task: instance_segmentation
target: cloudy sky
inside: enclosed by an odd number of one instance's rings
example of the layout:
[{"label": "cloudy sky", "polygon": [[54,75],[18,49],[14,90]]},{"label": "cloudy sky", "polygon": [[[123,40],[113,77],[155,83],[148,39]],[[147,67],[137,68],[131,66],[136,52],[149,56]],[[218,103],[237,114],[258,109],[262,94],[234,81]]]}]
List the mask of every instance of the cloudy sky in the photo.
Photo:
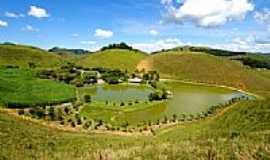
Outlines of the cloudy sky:
[{"label": "cloudy sky", "polygon": [[8,41],[18,43],[28,44],[38,46],[44,48],[49,48],[56,46],[70,48],[82,48],[91,50],[95,50],[104,45],[111,43],[126,42],[134,47],[148,52],[183,45],[209,46],[211,47],[242,51],[270,52],[270,0],[161,0],[56,0],[0,0],[0,42],[4,42]]}]

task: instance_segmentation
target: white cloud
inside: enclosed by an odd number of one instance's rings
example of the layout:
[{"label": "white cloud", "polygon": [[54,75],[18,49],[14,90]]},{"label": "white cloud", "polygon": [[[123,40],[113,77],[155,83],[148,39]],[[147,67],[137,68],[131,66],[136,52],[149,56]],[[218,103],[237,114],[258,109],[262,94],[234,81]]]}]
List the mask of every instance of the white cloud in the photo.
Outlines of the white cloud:
[{"label": "white cloud", "polygon": [[7,27],[8,25],[9,24],[5,21],[0,20],[0,28],[3,27]]},{"label": "white cloud", "polygon": [[41,8],[36,6],[31,6],[29,12],[28,10],[28,15],[39,18],[42,18],[49,17],[49,15],[46,9]]},{"label": "white cloud", "polygon": [[166,40],[161,40],[155,41],[151,43],[135,43],[131,44],[132,47],[138,49],[148,52],[159,51],[157,50],[168,49],[172,48],[185,44],[183,43],[178,39],[164,39]]},{"label": "white cloud", "polygon": [[262,12],[256,11],[254,15],[255,20],[256,20],[261,23],[266,23],[270,22],[270,10],[268,9],[264,9]]},{"label": "white cloud", "polygon": [[94,41],[81,41],[81,44],[88,45],[94,45],[98,42]]},{"label": "white cloud", "polygon": [[242,37],[236,37],[232,39],[229,43],[209,44],[196,43],[184,42],[176,38],[160,40],[147,43],[135,43],[131,44],[132,47],[138,49],[142,50],[146,52],[150,52],[159,51],[163,49],[169,49],[181,46],[187,46],[185,45],[192,46],[208,47],[212,48],[229,50],[234,51],[256,52],[260,52],[269,53],[270,49],[270,40],[258,40],[252,35],[248,35],[250,36]]},{"label": "white cloud", "polygon": [[262,10],[264,11],[256,11],[254,15],[254,19],[258,22],[266,26],[267,31],[270,32],[270,9],[265,8],[265,9]]},{"label": "white cloud", "polygon": [[173,0],[161,0],[161,4],[165,5],[169,5],[173,3]]},{"label": "white cloud", "polygon": [[27,25],[21,29],[24,31],[29,32],[37,32],[40,30],[36,28],[34,28],[34,27],[30,25]]},{"label": "white cloud", "polygon": [[152,30],[149,31],[149,32],[152,36],[156,36],[160,33],[157,31],[152,29]]},{"label": "white cloud", "polygon": [[6,12],[5,15],[6,17],[13,18],[17,18],[24,17],[24,14],[20,14],[12,12]]},{"label": "white cloud", "polygon": [[232,40],[230,43],[224,44],[220,44],[212,45],[211,47],[222,49],[230,50],[234,51],[238,51],[255,52],[265,52],[269,53],[270,47],[270,41],[264,40],[257,40],[254,36],[250,35],[251,36],[243,37],[237,37],[233,39]]},{"label": "white cloud", "polygon": [[247,13],[254,10],[254,5],[248,0],[185,0],[182,5],[178,8],[174,6],[173,2],[170,0],[162,0],[161,3],[165,5],[167,12],[164,18],[166,22],[170,22],[181,23],[188,21],[190,21],[201,27],[214,27],[222,25],[229,21],[235,20],[239,20],[244,19]]},{"label": "white cloud", "polygon": [[114,33],[110,30],[98,29],[96,29],[95,34],[96,37],[103,38],[109,38],[113,37]]},{"label": "white cloud", "polygon": [[74,33],[70,36],[75,37],[79,37],[79,35],[80,34]]}]

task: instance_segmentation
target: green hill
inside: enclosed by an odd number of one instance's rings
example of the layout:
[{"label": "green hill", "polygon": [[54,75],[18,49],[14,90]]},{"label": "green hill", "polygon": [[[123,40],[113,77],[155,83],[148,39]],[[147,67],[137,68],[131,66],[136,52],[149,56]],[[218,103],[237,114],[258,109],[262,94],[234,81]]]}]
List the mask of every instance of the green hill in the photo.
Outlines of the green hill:
[{"label": "green hill", "polygon": [[138,64],[137,69],[156,70],[160,73],[162,78],[178,79],[187,81],[208,83],[213,84],[223,85],[236,87],[240,89],[270,91],[270,80],[264,76],[262,76],[254,70],[249,69],[241,64],[241,62],[235,61],[230,60],[225,58],[213,56],[208,54],[200,53],[184,52],[180,52],[170,51],[153,55],[148,57],[142,61]]},{"label": "green hill", "polygon": [[125,49],[105,49],[107,50],[97,52],[93,54],[87,55],[81,58],[76,64],[81,65],[85,67],[92,67],[90,68],[97,67],[103,67],[108,68],[125,70],[129,71],[133,71],[135,70],[137,65],[141,60],[147,56],[145,53],[138,51],[129,50]]},{"label": "green hill", "polygon": [[44,50],[37,48],[29,46],[19,45],[9,45],[4,44],[0,45],[0,65],[15,65],[20,67],[27,68],[29,65],[29,63],[33,63],[38,67],[44,68],[47,67],[54,67],[61,64],[63,62],[59,56],[52,54]]}]

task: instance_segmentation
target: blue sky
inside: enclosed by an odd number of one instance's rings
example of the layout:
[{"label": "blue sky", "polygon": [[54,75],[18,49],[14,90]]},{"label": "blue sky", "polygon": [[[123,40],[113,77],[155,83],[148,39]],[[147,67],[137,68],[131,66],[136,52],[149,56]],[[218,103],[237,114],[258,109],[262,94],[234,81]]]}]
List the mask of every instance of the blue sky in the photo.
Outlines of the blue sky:
[{"label": "blue sky", "polygon": [[70,48],[82,48],[91,50],[95,50],[109,43],[126,42],[136,48],[146,51],[152,51],[159,50],[163,48],[171,48],[180,45],[187,45],[208,46],[216,48],[221,48],[233,50],[266,52],[270,52],[270,1],[262,0],[255,0],[251,1],[245,0],[141,0],[69,0],[59,0],[55,1],[49,0],[0,0],[0,42],[4,42],[8,41],[38,46],[42,48],[50,48],[56,46]]}]

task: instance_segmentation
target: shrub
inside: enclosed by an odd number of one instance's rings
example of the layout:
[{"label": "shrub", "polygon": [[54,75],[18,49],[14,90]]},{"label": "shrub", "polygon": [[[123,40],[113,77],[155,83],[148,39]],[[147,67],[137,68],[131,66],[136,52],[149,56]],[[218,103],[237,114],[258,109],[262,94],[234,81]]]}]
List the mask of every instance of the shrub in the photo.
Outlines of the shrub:
[{"label": "shrub", "polygon": [[61,121],[64,119],[63,116],[63,112],[61,108],[58,108],[57,111],[57,118],[60,122]]},{"label": "shrub", "polygon": [[61,125],[65,125],[65,121],[63,119],[60,123]]},{"label": "shrub", "polygon": [[70,111],[69,107],[65,107],[64,110],[65,114],[67,114],[67,116],[70,112]]},{"label": "shrub", "polygon": [[125,106],[125,103],[123,102],[121,102],[120,106]]},{"label": "shrub", "polygon": [[81,118],[77,119],[77,125],[81,125],[82,124],[82,120],[80,119]]},{"label": "shrub", "polygon": [[18,109],[17,111],[18,115],[24,115],[25,113],[24,109]]},{"label": "shrub", "polygon": [[45,118],[45,112],[42,108],[39,108],[35,109],[35,112],[36,118],[41,119]]},{"label": "shrub", "polygon": [[92,122],[90,121],[88,121],[84,123],[83,126],[84,129],[87,129],[91,126]]},{"label": "shrub", "polygon": [[57,119],[56,118],[55,111],[53,107],[50,107],[48,113],[49,120],[53,121]]},{"label": "shrub", "polygon": [[91,96],[89,95],[84,95],[84,101],[87,103],[91,102]]},{"label": "shrub", "polygon": [[76,126],[76,124],[73,120],[71,123],[71,127],[75,128]]}]

